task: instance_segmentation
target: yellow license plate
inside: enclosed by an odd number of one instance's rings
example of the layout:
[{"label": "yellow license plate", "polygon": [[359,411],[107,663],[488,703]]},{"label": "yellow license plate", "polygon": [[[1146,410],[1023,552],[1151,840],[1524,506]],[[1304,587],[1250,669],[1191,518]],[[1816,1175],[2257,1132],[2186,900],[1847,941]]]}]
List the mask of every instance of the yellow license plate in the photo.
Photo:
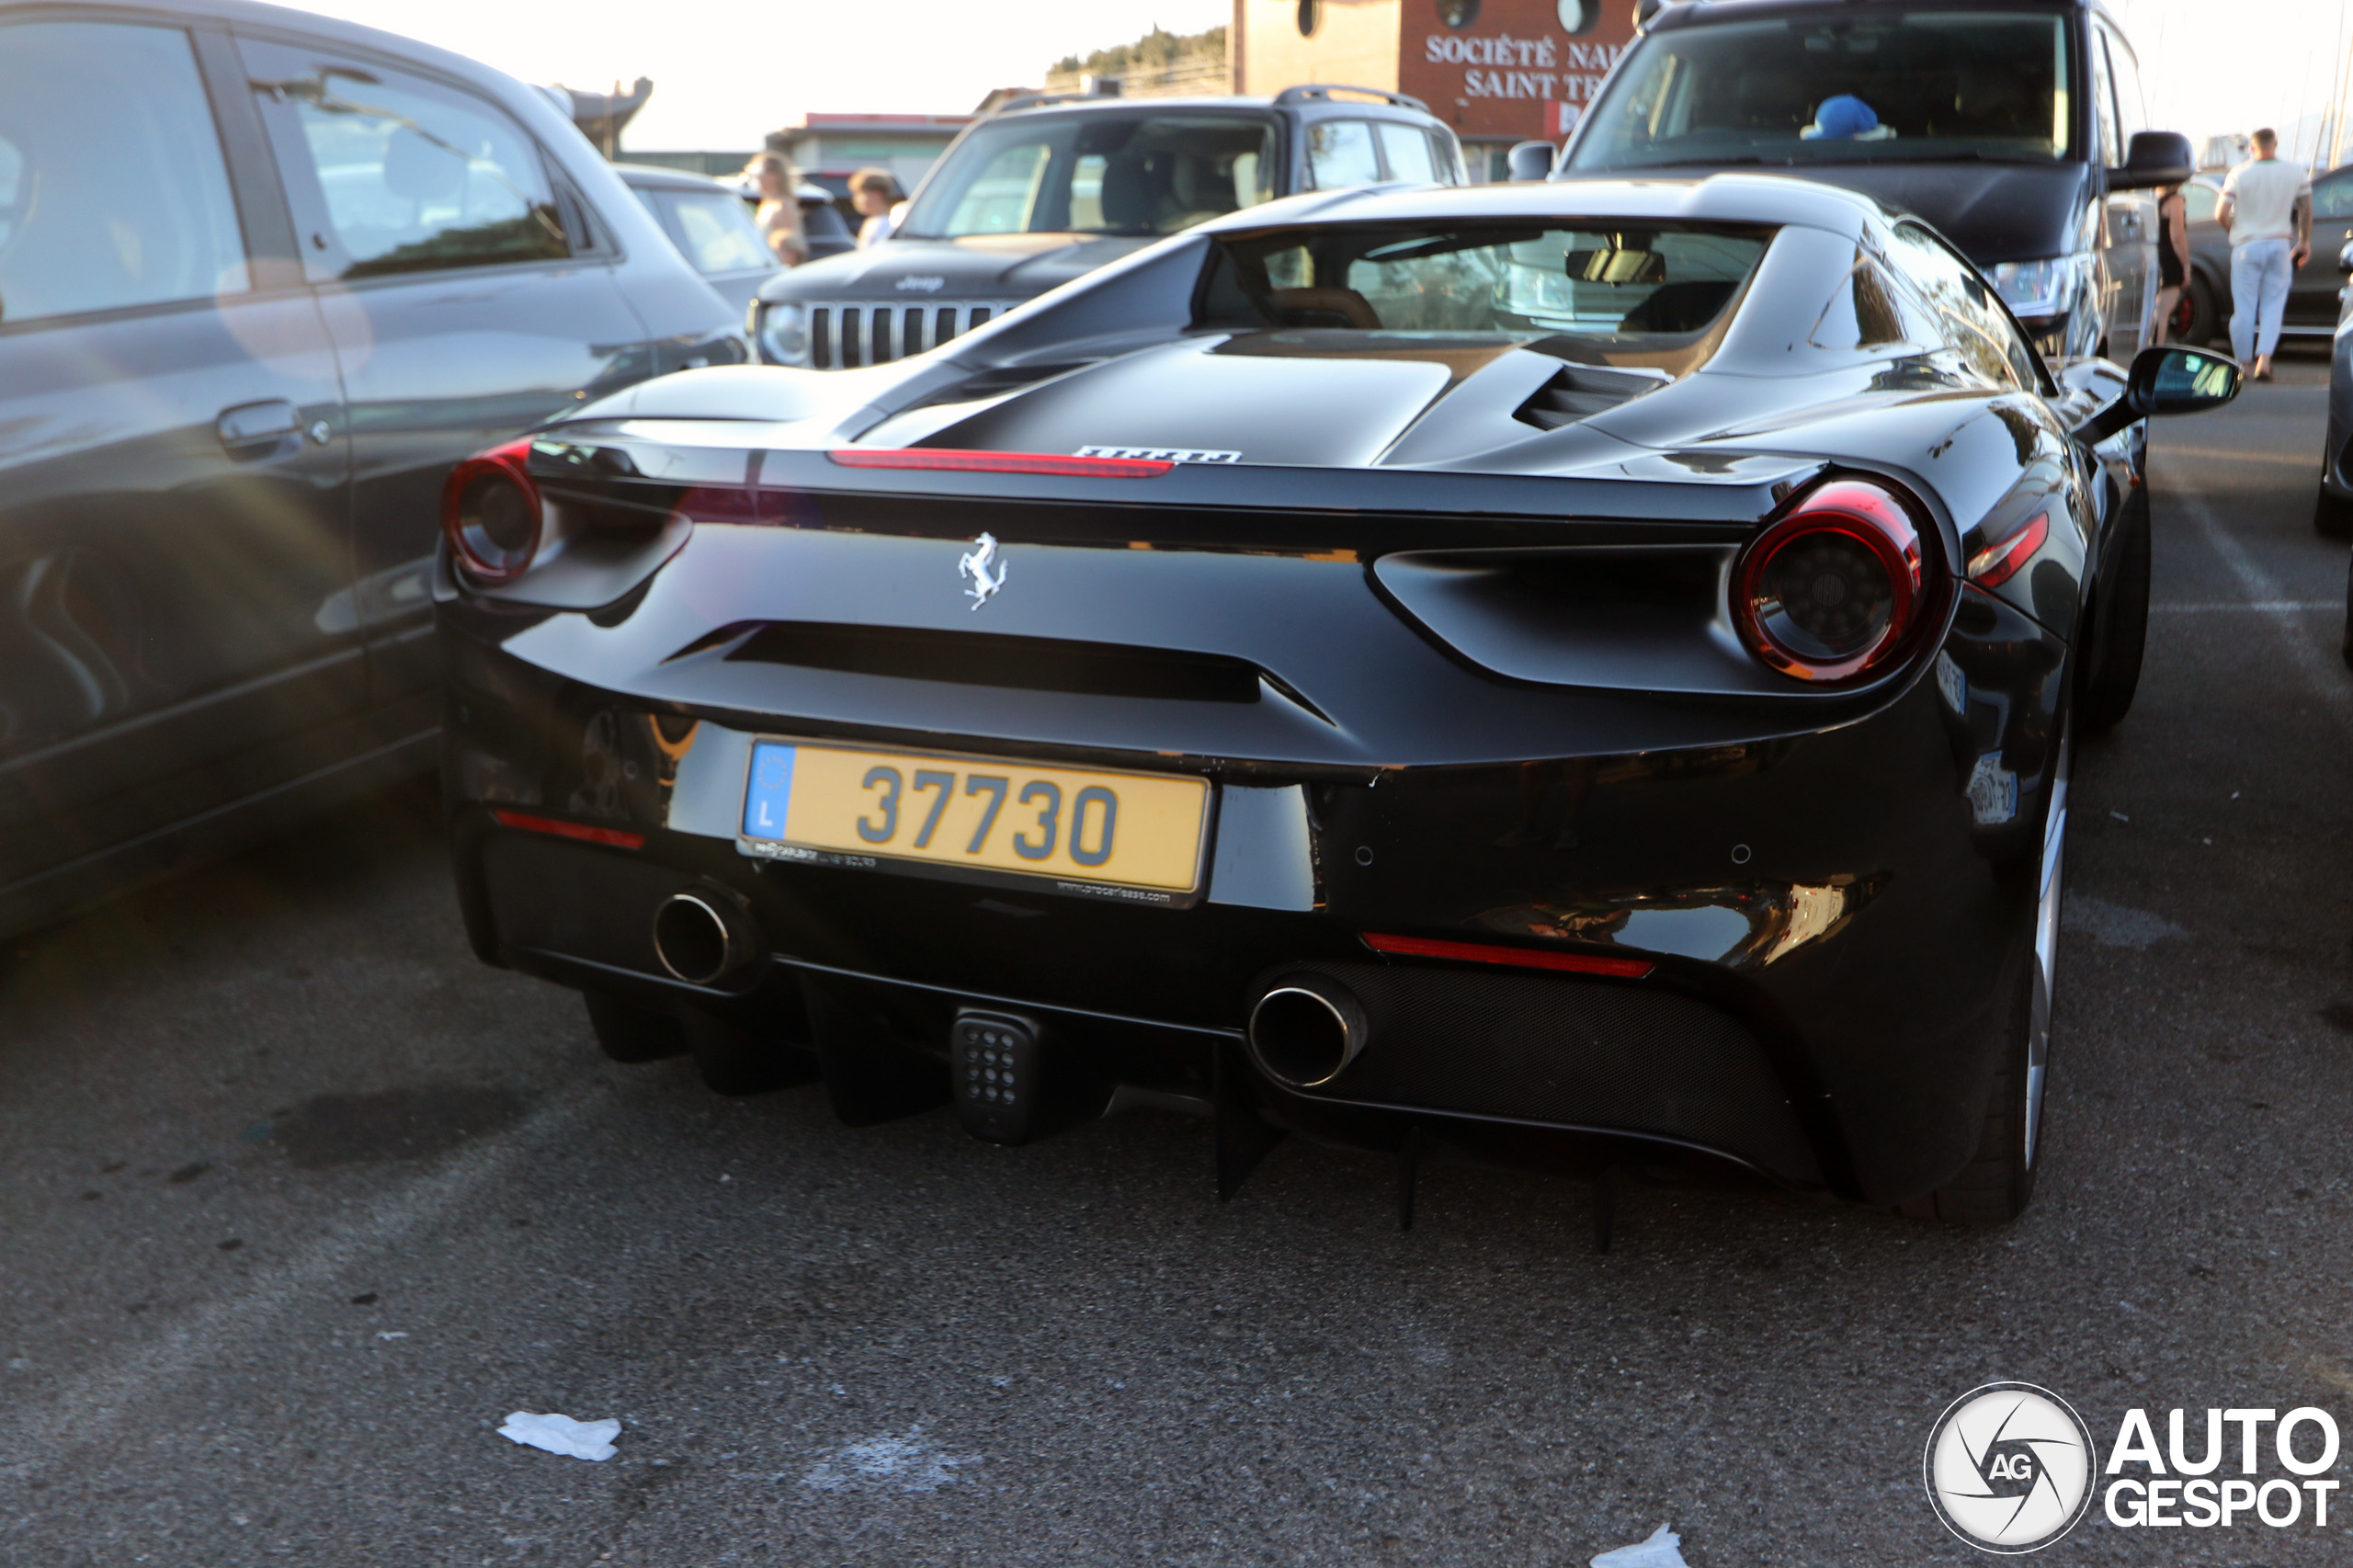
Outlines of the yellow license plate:
[{"label": "yellow license plate", "polygon": [[1051,768],[1002,759],[835,747],[792,741],[758,740],[752,746],[740,838],[748,851],[773,858],[851,865],[893,863],[897,869],[940,868],[1051,879],[1083,891],[1137,889],[1187,896],[1199,887],[1210,786],[1199,777]]}]

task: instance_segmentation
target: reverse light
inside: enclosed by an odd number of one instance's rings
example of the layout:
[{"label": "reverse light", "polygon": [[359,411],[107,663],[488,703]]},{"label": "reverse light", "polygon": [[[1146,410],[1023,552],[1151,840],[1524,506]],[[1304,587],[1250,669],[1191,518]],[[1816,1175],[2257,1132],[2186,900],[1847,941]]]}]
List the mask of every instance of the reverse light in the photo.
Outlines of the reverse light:
[{"label": "reverse light", "polygon": [[1966,570],[1967,578],[1981,587],[1993,588],[2011,579],[2041,547],[2049,536],[2049,514],[2040,512],[2009,536],[1984,547],[1970,558]]},{"label": "reverse light", "polygon": [[830,449],[828,456],[835,464],[849,468],[1018,473],[1095,478],[1149,478],[1170,472],[1175,464],[1169,460],[949,449],[905,448],[848,448]]},{"label": "reverse light", "polygon": [[1922,540],[1906,507],[1889,489],[1861,480],[1840,480],[1820,486],[1749,545],[1734,565],[1732,598],[1733,620],[1752,653],[1770,667],[1790,677],[1817,683],[1844,681],[1865,674],[1894,655],[1917,618],[1926,584]]},{"label": "reverse light", "polygon": [[531,442],[527,438],[499,446],[458,464],[445,484],[442,502],[442,526],[457,564],[465,576],[482,585],[496,585],[513,580],[529,566],[540,544],[543,513],[540,494],[527,469]]},{"label": "reverse light", "polygon": [[1516,948],[1496,944],[1475,943],[1379,933],[1362,933],[1360,938],[1370,949],[1383,953],[1635,979],[1647,977],[1655,965],[1643,960]]}]

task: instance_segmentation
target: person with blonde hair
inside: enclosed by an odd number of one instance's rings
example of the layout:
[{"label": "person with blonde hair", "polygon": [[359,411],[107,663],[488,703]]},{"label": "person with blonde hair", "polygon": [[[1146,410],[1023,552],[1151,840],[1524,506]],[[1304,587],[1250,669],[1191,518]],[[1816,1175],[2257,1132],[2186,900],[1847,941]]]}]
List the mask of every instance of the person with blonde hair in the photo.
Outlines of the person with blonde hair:
[{"label": "person with blonde hair", "polygon": [[798,176],[790,162],[780,153],[767,152],[755,155],[745,167],[745,177],[756,182],[759,199],[754,219],[768,246],[782,266],[791,268],[808,258],[809,249],[801,221],[797,192]]}]

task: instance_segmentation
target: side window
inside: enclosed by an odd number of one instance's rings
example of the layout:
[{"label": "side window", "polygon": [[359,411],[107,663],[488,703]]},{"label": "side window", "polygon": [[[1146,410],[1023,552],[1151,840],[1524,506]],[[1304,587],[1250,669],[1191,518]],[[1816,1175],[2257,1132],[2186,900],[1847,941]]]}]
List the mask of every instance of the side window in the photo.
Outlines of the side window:
[{"label": "side window", "polygon": [[209,298],[249,288],[244,244],[219,137],[187,33],[163,27],[87,22],[34,22],[0,28],[0,323]]},{"label": "side window", "polygon": [[1435,184],[1440,177],[1433,159],[1431,141],[1419,127],[1390,121],[1375,122],[1390,179]]},{"label": "side window", "polygon": [[2124,157],[2124,144],[2120,135],[2113,83],[2103,39],[2095,32],[2090,54],[2093,102],[2103,162],[2109,166],[2120,165]]},{"label": "side window", "polygon": [[776,261],[739,198],[730,191],[694,192],[665,189],[657,199],[667,209],[669,228],[684,254],[700,273],[710,275],[773,267]]},{"label": "side window", "polygon": [[2119,127],[2123,139],[2113,163],[2121,163],[2131,136],[2149,128],[2136,60],[2129,45],[2103,26],[2099,30],[2109,57],[2118,108]]},{"label": "side window", "polygon": [[2315,181],[2313,187],[2313,214],[2316,219],[2343,221],[2353,220],[2353,177],[2336,177]]},{"label": "side window", "polygon": [[1316,122],[1307,128],[1310,187],[1325,191],[1372,183],[1380,179],[1370,124],[1360,120],[1334,119]]},{"label": "side window", "polygon": [[2211,221],[2216,216],[2220,194],[2211,187],[2194,180],[2182,187],[2186,217],[2188,222]]},{"label": "side window", "polygon": [[1995,299],[1982,275],[1927,232],[1910,222],[1894,227],[1893,272],[1907,282],[1915,297],[1935,316],[1940,336],[1974,372],[1993,385],[2035,391],[2042,386],[2033,352]]},{"label": "side window", "polygon": [[1461,170],[1457,146],[1452,140],[1441,132],[1428,131],[1434,167],[1438,171],[1435,176],[1439,183],[1450,186],[1462,184]]},{"label": "side window", "polygon": [[364,65],[288,46],[243,40],[240,46],[278,152],[313,279],[350,278],[562,258],[573,252],[538,146],[505,112],[470,93],[370,63]]}]

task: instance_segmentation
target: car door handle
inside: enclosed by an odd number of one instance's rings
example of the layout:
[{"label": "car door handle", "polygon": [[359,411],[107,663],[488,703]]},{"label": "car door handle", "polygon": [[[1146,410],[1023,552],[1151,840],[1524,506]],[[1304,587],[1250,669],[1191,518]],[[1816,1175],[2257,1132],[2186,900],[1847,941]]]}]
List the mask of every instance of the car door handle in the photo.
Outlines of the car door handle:
[{"label": "car door handle", "polygon": [[275,399],[233,406],[220,413],[215,427],[222,444],[233,457],[250,458],[267,455],[289,437],[298,436],[301,417],[295,407],[286,400]]}]

